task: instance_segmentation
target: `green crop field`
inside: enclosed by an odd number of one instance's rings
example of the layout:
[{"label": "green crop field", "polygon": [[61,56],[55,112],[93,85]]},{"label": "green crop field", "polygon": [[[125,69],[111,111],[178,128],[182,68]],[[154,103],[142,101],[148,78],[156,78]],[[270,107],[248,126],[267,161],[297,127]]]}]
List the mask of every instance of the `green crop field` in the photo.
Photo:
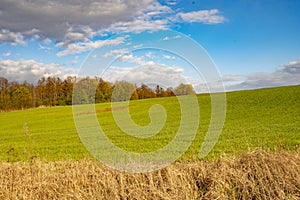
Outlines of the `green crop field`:
[{"label": "green crop field", "polygon": [[[223,153],[233,155],[251,149],[259,148],[273,151],[280,149],[293,151],[299,148],[300,140],[300,86],[283,87],[244,91],[230,92],[226,94],[227,102],[227,109],[226,118],[223,131],[217,143],[207,158],[214,158],[219,156]],[[19,111],[4,113],[0,113],[0,161],[12,161],[27,160],[31,157],[37,157],[43,160],[54,161],[52,160],[80,159],[90,155],[82,144],[77,134],[73,118],[72,107],[63,107],[41,108],[29,110]],[[132,101],[129,104],[129,109],[133,120],[140,125],[146,125],[151,122],[148,114],[149,108],[155,104],[161,104],[167,112],[167,119],[165,125],[159,134],[147,139],[140,139],[133,137],[127,135],[120,130],[114,121],[109,103],[98,104],[95,106],[97,117],[102,128],[105,133],[112,142],[123,149],[135,152],[149,152],[161,148],[169,143],[176,134],[180,123],[180,107],[176,97],[162,98]],[[210,104],[210,96],[207,94],[198,95],[201,117],[198,131],[195,139],[190,147],[182,157],[181,160],[192,160],[197,159],[197,156],[210,122],[211,113]]]}]

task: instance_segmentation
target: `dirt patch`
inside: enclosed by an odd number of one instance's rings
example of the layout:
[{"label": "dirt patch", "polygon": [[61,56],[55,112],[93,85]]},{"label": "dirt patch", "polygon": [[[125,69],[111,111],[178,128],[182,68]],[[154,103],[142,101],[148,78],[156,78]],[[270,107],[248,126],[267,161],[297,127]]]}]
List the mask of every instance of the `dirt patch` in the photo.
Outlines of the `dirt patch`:
[{"label": "dirt patch", "polygon": [[78,113],[81,115],[87,114],[100,113],[111,112],[113,109],[114,111],[127,109],[129,106],[118,106],[120,107],[116,107],[112,108],[110,107],[108,108],[98,109],[94,111],[89,111]]},{"label": "dirt patch", "polygon": [[114,111],[127,109],[129,106],[118,106],[120,107],[108,108],[100,109],[96,110],[96,113],[111,112],[113,109]]}]

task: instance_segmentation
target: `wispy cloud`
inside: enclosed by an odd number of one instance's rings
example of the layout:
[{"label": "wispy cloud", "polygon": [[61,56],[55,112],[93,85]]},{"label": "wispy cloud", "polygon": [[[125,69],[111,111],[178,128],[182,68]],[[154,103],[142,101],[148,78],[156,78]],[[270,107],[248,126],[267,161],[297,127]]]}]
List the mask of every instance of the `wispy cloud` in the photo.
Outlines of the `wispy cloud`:
[{"label": "wispy cloud", "polygon": [[145,31],[152,31],[165,30],[167,29],[169,24],[168,20],[149,20],[142,18],[138,18],[131,21],[122,22],[118,22],[113,24],[108,28],[103,31],[106,32],[114,33],[127,32],[132,32],[139,33]]},{"label": "wispy cloud", "polygon": [[247,75],[231,74],[227,74],[222,76],[222,82],[221,80],[213,82],[197,82],[194,84],[196,91],[201,93],[218,92],[228,91],[244,90],[273,87],[293,85],[300,85],[300,61],[294,61],[287,64],[281,65],[276,71],[268,73],[264,72],[252,73]]},{"label": "wispy cloud", "polygon": [[51,51],[52,49],[52,48],[45,46],[44,46],[40,44],[39,43],[39,48],[40,50]]},{"label": "wispy cloud", "polygon": [[215,24],[224,23],[225,21],[225,17],[220,13],[218,9],[214,9],[210,10],[203,10],[190,12],[184,13],[181,12],[176,15],[182,20],[186,22],[191,22],[189,23],[196,22],[208,24]]},{"label": "wispy cloud", "polygon": [[118,57],[124,54],[128,54],[129,52],[129,50],[125,48],[123,49],[115,49],[110,51],[103,55],[104,58],[113,57]]},{"label": "wispy cloud", "polygon": [[208,24],[217,24],[225,22],[225,17],[221,14],[219,10],[215,9],[209,10],[202,10],[190,12],[180,12],[173,10],[167,6],[163,6],[157,2],[155,2],[146,8],[137,13],[137,14],[133,19],[126,21],[122,21],[111,24],[109,28],[105,29],[104,32],[111,32],[115,33],[124,32],[137,32],[137,33],[145,31],[149,31],[166,30],[174,23],[189,22],[189,23],[194,22]]},{"label": "wispy cloud", "polygon": [[4,57],[8,57],[11,56],[11,52],[7,52],[2,54]]},{"label": "wispy cloud", "polygon": [[163,58],[169,60],[175,60],[177,58],[175,56],[165,55],[163,55]]},{"label": "wispy cloud", "polygon": [[236,83],[227,84],[226,87],[227,90],[236,90],[251,89],[269,87],[283,86],[290,85],[295,85],[300,84],[300,61],[294,61],[287,64],[284,64],[280,66],[280,68],[275,71],[271,73],[262,73],[264,72],[257,73],[253,73],[245,76],[231,75],[231,77],[235,80],[230,80],[235,82]]},{"label": "wispy cloud", "polygon": [[[85,52],[93,49],[102,47],[110,45],[117,45],[125,42],[125,37],[118,37],[118,38],[107,40],[88,41],[86,42],[73,43],[69,44],[65,47],[66,49],[61,51],[57,53],[57,56],[62,56],[71,54],[75,54]],[[59,44],[61,43],[57,44],[57,47],[63,46],[63,44]]]},{"label": "wispy cloud", "polygon": [[164,41],[168,41],[174,39],[178,39],[182,37],[181,35],[177,35],[173,37],[171,37],[171,38],[167,36],[161,39]]}]

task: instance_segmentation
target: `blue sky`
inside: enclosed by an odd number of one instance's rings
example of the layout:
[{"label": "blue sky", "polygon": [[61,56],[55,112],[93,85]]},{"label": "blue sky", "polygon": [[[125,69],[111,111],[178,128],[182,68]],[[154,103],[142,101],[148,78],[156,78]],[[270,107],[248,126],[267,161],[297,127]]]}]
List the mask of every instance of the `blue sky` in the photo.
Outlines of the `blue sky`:
[{"label": "blue sky", "polygon": [[[88,1],[46,0],[19,1],[15,0],[0,0],[0,76],[21,82],[25,80],[35,83],[39,77],[52,75],[63,77],[70,75],[76,75],[97,49],[101,48],[117,60],[111,66],[104,78],[113,81],[127,77],[130,72],[130,81],[139,83],[143,81],[158,82],[163,78],[169,80],[163,83],[173,86],[177,80],[192,83],[195,87],[204,83],[199,76],[192,76],[192,67],[179,56],[168,52],[142,50],[129,52],[125,44],[135,46],[129,42],[132,33],[142,35],[146,32],[156,33],[172,30],[183,34],[203,47],[216,65],[224,84],[226,90],[234,90],[300,84],[300,1],[296,0],[235,1],[227,0],[162,0],[158,1],[150,0],[92,0]],[[151,36],[147,35],[146,40],[152,40]],[[143,41],[139,41],[140,49],[143,45]],[[176,48],[190,48],[184,45]],[[152,74],[153,70],[157,72]]]}]

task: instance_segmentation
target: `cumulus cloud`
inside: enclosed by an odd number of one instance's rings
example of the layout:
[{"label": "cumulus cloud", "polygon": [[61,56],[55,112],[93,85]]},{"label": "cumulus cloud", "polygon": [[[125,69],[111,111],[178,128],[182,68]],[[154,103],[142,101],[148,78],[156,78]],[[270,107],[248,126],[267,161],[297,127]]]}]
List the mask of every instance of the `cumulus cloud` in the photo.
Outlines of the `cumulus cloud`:
[{"label": "cumulus cloud", "polygon": [[135,68],[124,68],[113,66],[109,68],[109,70],[104,73],[103,77],[104,79],[112,82],[125,80],[139,85],[143,83],[145,84],[154,85],[158,84],[163,87],[175,87],[182,83],[188,83],[188,78],[183,75],[184,70],[179,67],[172,67],[165,65],[158,65],[153,63]]},{"label": "cumulus cloud", "polygon": [[[1,0],[1,11],[0,24],[2,28],[16,34],[19,33],[22,35],[29,35],[30,31],[34,30],[36,32],[30,34],[35,34],[38,32],[45,37],[63,39],[69,28],[74,27],[88,26],[95,30],[107,27],[113,22],[123,20],[130,20],[137,12],[151,4],[154,0],[100,0],[90,0],[86,1],[76,0],[40,0],[22,1],[20,4],[20,0]],[[74,34],[69,34],[68,37],[79,37]],[[7,37],[4,41],[10,42],[12,40]]]},{"label": "cumulus cloud", "polygon": [[125,63],[128,64],[133,64],[137,66],[154,65],[155,65],[155,62],[152,60],[156,57],[151,52],[147,52],[144,56],[137,56],[132,53],[127,51],[128,52],[124,52],[124,54],[117,54],[115,55],[116,59],[116,63],[114,64],[119,65],[119,64],[124,65]]},{"label": "cumulus cloud", "polygon": [[138,56],[134,56],[132,52],[128,52],[128,53],[123,54],[118,57],[117,59],[119,62],[128,63],[134,63],[140,66],[142,65],[149,64],[149,62],[150,62],[151,65],[152,61],[147,62],[143,59],[143,55],[142,57]]},{"label": "cumulus cloud", "polygon": [[[8,0],[2,0],[1,4],[0,31],[0,42],[6,42],[14,44],[24,44],[25,39],[34,35],[39,35],[40,39],[50,38],[56,41],[60,41],[60,45],[66,47],[71,43],[78,42],[85,42],[97,35],[103,35],[107,33],[132,32],[155,31],[168,29],[172,23],[183,22],[196,22],[214,24],[223,22],[224,18],[217,9],[205,10],[184,13],[177,10],[172,10],[169,6],[163,5],[156,1],[152,0],[90,0],[86,1],[74,0],[34,0],[28,1]],[[168,5],[172,5],[176,1],[170,1]]]},{"label": "cumulus cloud", "polygon": [[12,32],[6,29],[0,29],[0,43],[7,42],[12,44],[13,45],[23,45],[27,43],[24,41],[24,37],[21,33],[17,32]]},{"label": "cumulus cloud", "polygon": [[106,29],[101,32],[105,32],[115,33],[124,32],[132,32],[139,33],[145,31],[151,31],[166,30],[169,26],[170,22],[168,18],[169,17],[164,17],[164,19],[160,19],[163,17],[158,17],[158,16],[170,14],[174,12],[172,9],[167,6],[164,6],[157,2],[154,2],[148,6],[136,13],[136,14],[132,19],[128,20],[124,20],[117,22],[113,23]]},{"label": "cumulus cloud", "polygon": [[[147,30],[148,31],[166,30],[170,27],[172,23],[183,22],[196,22],[208,24],[217,24],[222,23],[226,20],[217,9],[208,10],[204,10],[189,12],[184,13],[184,12],[175,13],[179,11],[172,10],[169,6],[164,6],[157,2],[152,4],[138,12],[136,16],[133,19],[125,21],[121,21],[111,24],[106,30],[105,28],[104,32],[120,33],[118,32],[134,32],[139,33]],[[165,40],[169,40],[171,38],[165,38]]]},{"label": "cumulus cloud", "polygon": [[223,23],[225,20],[224,16],[221,15],[218,9],[213,9],[209,10],[204,10],[196,11],[185,13],[178,13],[177,16],[182,20],[186,22],[199,22],[207,24],[216,24]]},{"label": "cumulus cloud", "polygon": [[98,34],[99,36],[99,34],[88,26],[80,26],[78,27],[69,27],[62,41],[57,44],[60,46],[62,46],[67,47],[69,44],[77,42],[88,42],[92,38]]},{"label": "cumulus cloud", "polygon": [[38,79],[39,79],[44,76],[54,76],[63,78],[67,76],[68,75],[74,75],[76,74],[76,70],[71,68],[64,68],[58,64],[54,63],[50,64],[46,64],[32,60],[21,60],[17,61],[9,60],[0,60],[0,74],[6,78],[11,81],[17,81],[21,83],[25,81],[25,80],[30,83],[36,83]]}]

